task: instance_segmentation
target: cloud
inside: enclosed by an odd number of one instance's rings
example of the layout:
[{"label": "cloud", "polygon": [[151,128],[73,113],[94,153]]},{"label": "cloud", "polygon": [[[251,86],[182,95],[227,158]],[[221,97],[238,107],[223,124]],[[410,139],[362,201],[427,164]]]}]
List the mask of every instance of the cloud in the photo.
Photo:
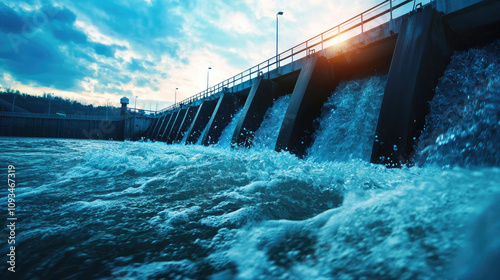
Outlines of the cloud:
[{"label": "cloud", "polygon": [[45,87],[52,87],[63,90],[80,90],[80,81],[86,77],[93,74],[88,65],[96,61],[88,51],[87,47],[91,47],[95,54],[112,57],[114,53],[114,47],[88,41],[88,37],[73,26],[77,16],[66,8],[56,8],[52,6],[45,6],[32,10],[25,10],[21,8],[15,10],[5,5],[0,5],[0,14],[8,16],[9,23],[1,21],[0,34],[0,39],[8,44],[2,44],[0,48],[1,69],[11,73],[14,79],[22,83],[38,85]]},{"label": "cloud", "polygon": [[134,72],[139,71],[144,71],[145,69],[142,64],[138,59],[132,58],[131,62],[128,64],[128,68],[129,70]]},{"label": "cloud", "polygon": [[108,46],[100,43],[96,43],[92,45],[96,53],[97,54],[110,58],[110,57],[114,57],[115,49],[115,47],[113,46]]},{"label": "cloud", "polygon": [[3,3],[0,2],[0,31],[7,33],[13,32],[14,33],[21,33],[24,25],[25,24],[22,18],[12,9]]}]

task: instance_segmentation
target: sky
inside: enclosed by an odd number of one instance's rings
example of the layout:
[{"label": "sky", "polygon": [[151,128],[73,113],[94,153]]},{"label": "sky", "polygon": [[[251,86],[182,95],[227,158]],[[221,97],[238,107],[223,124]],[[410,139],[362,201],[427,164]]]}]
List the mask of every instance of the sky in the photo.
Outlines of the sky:
[{"label": "sky", "polygon": [[279,50],[283,51],[308,39],[377,4],[383,0],[236,0],[232,1],[214,0],[162,0],[50,1],[30,0],[20,1],[8,0],[0,2],[0,91],[8,88],[35,95],[46,93],[91,104],[119,106],[120,97],[127,96],[130,100],[130,106],[145,109],[161,109],[173,103],[177,87],[177,102],[206,89],[208,67],[211,67],[209,82],[211,86],[274,56],[276,40],[276,13],[283,10],[283,15],[279,17]]}]

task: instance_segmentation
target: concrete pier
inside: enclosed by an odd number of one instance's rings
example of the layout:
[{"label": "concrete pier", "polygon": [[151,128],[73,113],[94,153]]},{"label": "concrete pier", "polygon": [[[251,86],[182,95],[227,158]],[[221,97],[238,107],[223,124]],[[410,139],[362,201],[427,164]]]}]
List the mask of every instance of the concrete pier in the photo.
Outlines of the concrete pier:
[{"label": "concrete pier", "polygon": [[213,100],[205,100],[200,106],[192,124],[190,128],[187,133],[188,135],[186,139],[186,144],[195,144],[198,140],[198,139],[210,120],[218,101],[218,99]]},{"label": "concrete pier", "polygon": [[220,97],[212,115],[205,131],[204,135],[202,135],[202,145],[206,146],[217,143],[223,131],[230,122],[236,111],[241,106],[239,106],[237,97],[230,93],[225,93]]},{"label": "concrete pier", "polygon": [[256,130],[259,128],[268,109],[273,104],[273,100],[278,90],[278,84],[270,80],[262,79],[258,79],[253,85],[247,98],[233,135],[231,143],[234,145],[249,147],[252,145],[253,136]]},{"label": "concrete pier", "polygon": [[159,123],[158,129],[154,132],[152,141],[153,140],[158,141],[159,137],[161,134],[161,133],[165,128],[168,124],[173,114],[173,112],[166,114]]},{"label": "concrete pier", "polygon": [[158,137],[158,141],[166,142],[168,135],[168,134],[171,130],[177,117],[179,113],[179,110],[173,112],[171,117],[170,118],[163,131],[160,131],[160,136]]},{"label": "concrete pier", "polygon": [[166,141],[168,144],[172,144],[177,136],[177,134],[184,118],[187,111],[187,108],[181,108],[178,113],[175,120],[174,119],[173,124],[170,130],[166,132]]},{"label": "concrete pier", "polygon": [[428,111],[428,103],[434,95],[434,89],[443,73],[451,55],[447,33],[441,17],[431,6],[427,6],[422,10],[416,11],[414,15],[404,20],[397,42],[393,57],[379,117],[376,132],[376,136],[372,151],[371,162],[393,166],[408,163],[414,151],[414,146],[418,144],[418,139],[425,123],[425,117]]},{"label": "concrete pier", "polygon": [[300,157],[304,156],[308,147],[311,143],[313,135],[316,129],[315,125],[313,124],[314,120],[320,116],[323,104],[327,100],[335,86],[335,82],[331,65],[324,56],[313,56],[308,61],[301,71],[290,100],[279,134],[276,144],[275,150],[278,151],[286,150]]},{"label": "concrete pier", "polygon": [[176,137],[174,141],[175,143],[179,143],[183,138],[187,131],[190,127],[194,119],[199,108],[199,106],[192,106],[188,108],[181,125],[177,133]]},{"label": "concrete pier", "polygon": [[156,126],[157,125],[160,118],[155,118],[148,128],[147,132],[146,133],[146,137],[149,138],[150,138],[153,131]]},{"label": "concrete pier", "polygon": [[171,113],[169,112],[170,113],[166,113],[158,117],[158,120],[156,124],[151,133],[149,138],[152,140],[155,140],[159,130],[161,126],[164,121],[166,116],[170,117]]}]

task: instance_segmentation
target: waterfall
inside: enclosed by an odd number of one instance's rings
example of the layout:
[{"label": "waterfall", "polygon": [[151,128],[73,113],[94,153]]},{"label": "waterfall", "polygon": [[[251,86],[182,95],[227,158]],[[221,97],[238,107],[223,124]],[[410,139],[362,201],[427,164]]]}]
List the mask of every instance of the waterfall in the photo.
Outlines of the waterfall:
[{"label": "waterfall", "polygon": [[421,136],[417,151],[416,162],[421,165],[434,163],[444,166],[451,166],[455,165],[464,166],[492,166],[500,164],[500,40],[488,46],[455,53],[443,76],[440,80],[434,97],[430,104],[430,112],[426,119],[426,124]]},{"label": "waterfall", "polygon": [[196,140],[196,145],[201,145],[202,143],[203,136],[205,135],[206,131],[207,130],[209,126],[208,123],[205,126],[205,127],[202,131],[197,141]]},{"label": "waterfall", "polygon": [[335,91],[324,105],[319,121],[319,126],[315,134],[314,142],[308,150],[308,157],[323,160],[345,160],[357,158],[369,161],[371,154],[378,117],[385,87],[387,80],[387,76],[373,76],[373,77],[355,80],[351,81],[341,82]]},{"label": "waterfall", "polygon": [[266,113],[262,123],[258,130],[255,132],[255,136],[253,142],[253,146],[257,148],[264,149],[274,149],[278,136],[281,126],[283,120],[290,100],[291,94],[283,96],[278,99],[274,101],[273,105]]},{"label": "waterfall", "polygon": [[233,116],[231,121],[223,131],[221,135],[217,144],[216,145],[223,148],[227,148],[230,147],[231,142],[233,134],[238,122],[242,112],[242,109],[239,109]]}]

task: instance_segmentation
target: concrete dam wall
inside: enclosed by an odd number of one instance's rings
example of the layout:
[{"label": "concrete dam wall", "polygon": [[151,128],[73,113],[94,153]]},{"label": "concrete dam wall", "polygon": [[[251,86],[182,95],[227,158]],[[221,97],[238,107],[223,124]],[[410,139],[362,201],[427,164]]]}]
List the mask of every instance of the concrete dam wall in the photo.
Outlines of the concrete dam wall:
[{"label": "concrete dam wall", "polygon": [[[386,1],[376,7],[390,7],[384,12],[371,18],[366,15],[373,15],[372,9],[322,34],[318,41],[314,38],[305,43],[304,56],[296,59],[297,47],[291,49],[291,56],[287,51],[241,74],[240,83],[235,84],[236,76],[210,89],[166,109],[148,128],[147,139],[177,144],[184,138],[186,144],[195,144],[200,138],[203,145],[217,144],[222,132],[231,121],[236,112],[240,110],[231,141],[232,146],[250,147],[267,111],[279,97],[291,94],[286,112],[280,122],[279,134],[275,144],[275,151],[287,151],[300,157],[306,155],[318,126],[317,121],[325,102],[340,82],[373,75],[388,74],[372,147],[371,162],[395,167],[413,164],[413,155],[428,112],[428,102],[433,98],[435,88],[447,65],[454,50],[464,49],[500,37],[500,2],[491,0],[481,1],[461,1],[443,0],[413,7],[409,13],[393,18],[393,11],[408,5],[412,5],[414,1]],[[369,26],[370,20],[385,13],[391,15],[390,20],[378,26]],[[341,42],[340,35],[357,29],[360,33]]]},{"label": "concrete dam wall", "polygon": [[146,136],[148,129],[155,119],[152,116],[129,114],[127,109],[128,99],[122,97],[121,117],[77,115],[39,114],[24,112],[0,112],[0,136],[23,137],[71,138],[78,139],[121,140],[138,140]]},{"label": "concrete dam wall", "polygon": [[123,125],[121,121],[113,120],[108,121],[95,118],[93,119],[75,119],[60,117],[38,116],[35,114],[29,114],[22,116],[19,114],[0,115],[0,136],[30,137],[64,138],[87,139],[107,139],[123,140]]}]

